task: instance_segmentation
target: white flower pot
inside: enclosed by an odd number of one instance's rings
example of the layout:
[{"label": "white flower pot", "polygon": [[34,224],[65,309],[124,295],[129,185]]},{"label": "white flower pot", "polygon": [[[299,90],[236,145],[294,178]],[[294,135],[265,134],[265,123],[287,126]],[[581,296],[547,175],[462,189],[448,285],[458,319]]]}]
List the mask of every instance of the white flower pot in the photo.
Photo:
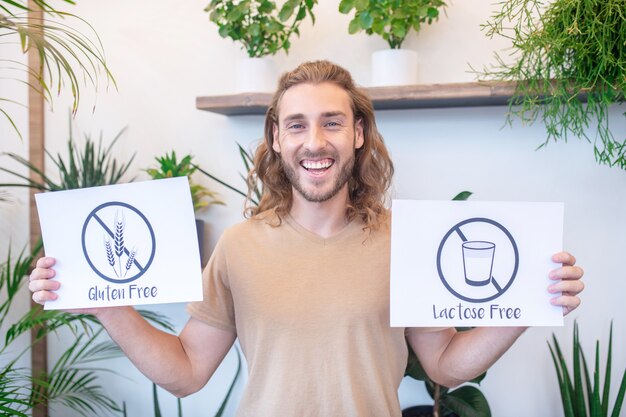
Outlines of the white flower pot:
[{"label": "white flower pot", "polygon": [[236,67],[236,91],[240,93],[249,92],[274,92],[276,88],[278,80],[278,75],[274,61],[267,57],[253,58],[248,57],[238,61]]},{"label": "white flower pot", "polygon": [[387,49],[374,52],[372,55],[372,62],[371,67],[372,71],[371,86],[381,86],[410,85],[418,83],[418,57],[417,52],[412,50],[400,49]]}]

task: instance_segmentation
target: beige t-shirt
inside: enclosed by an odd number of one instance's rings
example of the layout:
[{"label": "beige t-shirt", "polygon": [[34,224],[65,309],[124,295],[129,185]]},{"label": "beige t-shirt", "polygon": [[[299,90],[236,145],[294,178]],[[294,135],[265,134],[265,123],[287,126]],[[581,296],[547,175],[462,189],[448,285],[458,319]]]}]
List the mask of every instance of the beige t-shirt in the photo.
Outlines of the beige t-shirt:
[{"label": "beige t-shirt", "polygon": [[390,328],[389,323],[390,230],[387,222],[379,231],[367,232],[359,221],[353,221],[337,235],[326,240],[304,229],[288,216],[277,228],[262,220],[248,220],[227,230],[220,240],[204,273],[204,301],[189,304],[188,311],[191,316],[216,327],[236,332],[248,363],[249,379],[237,413],[237,417],[397,417],[401,415],[397,392],[407,362],[407,350],[403,328]]}]

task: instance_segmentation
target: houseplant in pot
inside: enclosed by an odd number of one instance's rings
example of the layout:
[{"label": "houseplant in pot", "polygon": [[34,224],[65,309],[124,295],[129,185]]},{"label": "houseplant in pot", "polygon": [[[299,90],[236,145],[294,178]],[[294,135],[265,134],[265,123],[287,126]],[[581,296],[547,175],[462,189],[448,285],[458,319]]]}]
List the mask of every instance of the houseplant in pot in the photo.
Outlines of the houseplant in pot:
[{"label": "houseplant in pot", "polygon": [[[552,344],[548,343],[557,376],[562,402],[565,417],[619,417],[626,393],[626,369],[621,375],[621,381],[616,398],[612,406],[609,401],[611,380],[612,346],[612,323],[610,328],[606,360],[606,365],[604,373],[600,367],[600,345],[598,340],[596,344],[593,374],[589,373],[588,364],[583,352],[579,337],[578,325],[574,322],[572,359],[573,372],[569,369],[564,355],[556,337],[553,333]],[[604,374],[604,386],[600,384],[600,373]]]},{"label": "houseplant in pot", "polygon": [[[486,398],[478,388],[472,385],[465,385],[455,389],[451,389],[443,386],[431,380],[423,369],[413,350],[409,346],[409,357],[405,375],[418,380],[424,381],[427,390],[433,401],[433,405],[423,405],[410,407],[403,410],[402,417],[441,417],[446,416],[469,417],[491,417],[490,409]],[[479,384],[487,374],[483,374],[468,382],[475,384]]]},{"label": "houseplant in pot", "polygon": [[594,144],[594,156],[599,163],[626,169],[626,136],[623,130],[615,129],[617,136],[613,132],[609,123],[610,107],[624,102],[626,94],[626,23],[624,2],[620,0],[595,0],[581,1],[555,0],[545,5],[541,0],[507,0],[484,26],[489,37],[497,36],[510,39],[512,43],[511,49],[504,58],[496,53],[496,61],[492,67],[484,69],[477,74],[484,79],[514,82],[516,87],[507,115],[509,124],[517,117],[523,123],[532,124],[540,120],[546,127],[546,139],[540,147],[546,145],[551,141],[566,141],[569,137],[584,138]]},{"label": "houseplant in pot", "polygon": [[339,5],[339,11],[348,15],[354,8],[355,14],[349,24],[348,30],[351,35],[364,30],[368,35],[379,35],[389,44],[389,49],[375,52],[372,56],[372,86],[407,85],[418,83],[417,70],[417,52],[400,48],[411,29],[418,33],[423,24],[429,24],[438,19],[441,7],[445,7],[445,1],[438,0],[342,0]]},{"label": "houseplant in pot", "polygon": [[286,0],[279,10],[274,0],[212,0],[204,10],[209,13],[209,19],[218,26],[220,36],[238,42],[248,55],[248,59],[241,60],[236,67],[237,74],[236,87],[238,92],[271,92],[275,89],[277,80],[277,73],[273,62],[269,57],[282,50],[287,53],[291,45],[290,39],[294,34],[299,35],[299,26],[308,14],[314,23],[313,7],[317,0]]},{"label": "houseplant in pot", "polygon": [[[210,205],[217,204],[225,204],[218,199],[216,193],[201,185],[194,182],[191,177],[197,170],[198,166],[192,163],[193,157],[188,154],[178,161],[175,151],[172,150],[171,153],[167,153],[163,156],[154,158],[158,163],[158,167],[146,169],[146,172],[154,179],[161,179],[185,176],[188,178],[194,210],[196,212]],[[196,219],[196,226],[201,256],[203,253],[204,231],[204,221],[200,219]]]}]

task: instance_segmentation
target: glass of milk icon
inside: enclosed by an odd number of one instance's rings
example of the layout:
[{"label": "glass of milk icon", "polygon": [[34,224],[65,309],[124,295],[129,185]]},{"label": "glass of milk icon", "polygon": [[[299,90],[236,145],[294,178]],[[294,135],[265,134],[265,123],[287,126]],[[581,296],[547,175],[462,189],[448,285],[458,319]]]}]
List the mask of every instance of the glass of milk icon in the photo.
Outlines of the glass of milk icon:
[{"label": "glass of milk icon", "polygon": [[493,262],[495,250],[495,243],[484,241],[467,241],[462,243],[463,263],[464,267],[465,281],[468,285],[477,286],[483,286],[489,284],[491,281]]}]

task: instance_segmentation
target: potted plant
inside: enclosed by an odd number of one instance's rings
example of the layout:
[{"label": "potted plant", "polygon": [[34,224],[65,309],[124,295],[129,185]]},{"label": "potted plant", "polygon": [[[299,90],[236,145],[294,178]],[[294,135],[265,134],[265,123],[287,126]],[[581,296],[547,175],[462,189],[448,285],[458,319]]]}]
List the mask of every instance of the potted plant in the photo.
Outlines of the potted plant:
[{"label": "potted plant", "polygon": [[0,187],[27,187],[43,191],[57,191],[113,184],[120,182],[134,159],[134,154],[126,163],[119,163],[111,154],[112,148],[123,133],[125,129],[119,132],[107,147],[103,147],[101,134],[98,145],[87,135],[82,149],[76,147],[70,123],[67,160],[60,155],[54,156],[46,150],[46,154],[58,169],[59,181],[55,180],[32,164],[26,159],[16,154],[10,153],[1,154],[14,160],[40,176],[41,180],[37,181],[10,169],[0,167],[0,170],[6,172],[19,179],[22,182],[0,184]]},{"label": "potted plant", "polygon": [[540,147],[547,145],[550,141],[565,140],[572,136],[586,139],[594,144],[594,156],[599,163],[626,169],[626,136],[622,133],[617,138],[613,135],[609,123],[609,106],[624,102],[626,91],[626,30],[624,24],[624,2],[616,0],[596,0],[583,2],[556,0],[545,6],[541,0],[507,0],[484,27],[489,37],[500,36],[512,40],[512,49],[505,60],[496,53],[496,64],[477,73],[487,79],[515,82],[516,88],[506,118],[510,124],[515,117],[530,125],[540,119],[546,127],[546,140]]},{"label": "potted plant", "polygon": [[236,87],[238,92],[271,92],[276,88],[277,74],[272,60],[268,58],[283,49],[287,54],[291,45],[290,39],[294,34],[299,36],[299,25],[308,14],[314,23],[313,7],[317,0],[287,0],[279,10],[274,0],[212,0],[204,10],[209,13],[209,19],[218,26],[220,36],[224,38],[228,37],[241,44],[242,49],[246,51],[248,58],[239,62],[236,68]]},{"label": "potted plant", "polygon": [[348,15],[354,8],[355,14],[349,24],[348,30],[351,35],[364,30],[369,36],[375,34],[380,36],[389,44],[389,49],[374,52],[372,56],[372,86],[379,86],[416,84],[418,80],[417,65],[417,53],[411,50],[401,49],[402,44],[411,30],[418,32],[423,24],[430,24],[439,18],[439,8],[445,6],[445,2],[441,0],[342,0],[339,5],[339,11]]},{"label": "potted plant", "polygon": [[612,352],[612,322],[610,329],[606,362],[606,367],[604,371],[604,387],[600,383],[600,362],[599,341],[596,342],[593,376],[591,375],[579,339],[578,325],[575,321],[573,336],[573,373],[569,370],[564,356],[555,335],[553,333],[552,345],[548,344],[556,372],[562,401],[563,409],[565,417],[619,417],[626,393],[626,368],[623,373],[617,395],[611,409],[609,398],[610,393]]},{"label": "potted plant", "polygon": [[[248,173],[254,168],[253,163],[253,158],[250,153],[239,144],[237,144],[240,156],[245,169],[245,174],[240,173],[240,176],[248,186]],[[245,198],[248,196],[246,191],[243,191],[235,186],[231,185],[212,174],[196,166],[199,172],[211,179],[240,195]],[[258,182],[253,185],[251,192],[250,203],[255,206],[258,206],[262,195],[262,185]]]},{"label": "potted plant", "polygon": [[[186,155],[179,161],[174,151],[161,157],[155,157],[159,167],[146,169],[146,172],[154,179],[160,179],[185,176],[188,177],[194,210],[197,212],[203,208],[215,204],[225,204],[216,197],[216,193],[199,184],[195,183],[191,177],[198,169],[198,166],[193,164],[191,155]],[[203,253],[204,231],[204,221],[200,219],[196,219],[196,225],[199,245],[201,256]]]},{"label": "potted plant", "polygon": [[[32,19],[26,15],[31,9],[25,0],[0,0],[0,31],[3,36],[11,35],[15,37],[14,45],[21,45],[22,54],[34,47],[41,60],[41,67],[36,69],[10,59],[0,58],[0,68],[3,72],[3,76],[21,83],[24,73],[35,76],[36,84],[29,84],[30,87],[41,93],[48,102],[52,102],[52,91],[60,91],[69,84],[73,97],[72,111],[76,113],[79,103],[80,93],[84,83],[97,89],[100,77],[105,76],[106,80],[115,84],[115,81],[105,61],[101,43],[92,27],[87,24],[87,28],[91,33],[89,37],[67,22],[61,23],[53,20],[57,18],[70,20],[76,23],[85,24],[84,20],[75,15],[57,10],[45,0],[33,0],[32,4],[42,9],[45,19]],[[21,132],[11,116],[10,104],[23,105],[12,98],[0,95],[0,115],[6,118],[18,136],[22,138]],[[70,5],[75,3],[71,0],[63,0]]]},{"label": "potted plant", "polygon": [[[478,388],[472,385],[465,385],[455,389],[451,389],[436,383],[430,379],[423,369],[413,350],[409,347],[409,357],[405,375],[415,379],[424,381],[426,386],[427,391],[434,401],[433,405],[420,405],[407,408],[403,410],[402,417],[441,417],[446,416],[469,417],[491,417],[490,409],[486,398]],[[479,385],[486,375],[484,372],[483,374],[469,382]]]}]

